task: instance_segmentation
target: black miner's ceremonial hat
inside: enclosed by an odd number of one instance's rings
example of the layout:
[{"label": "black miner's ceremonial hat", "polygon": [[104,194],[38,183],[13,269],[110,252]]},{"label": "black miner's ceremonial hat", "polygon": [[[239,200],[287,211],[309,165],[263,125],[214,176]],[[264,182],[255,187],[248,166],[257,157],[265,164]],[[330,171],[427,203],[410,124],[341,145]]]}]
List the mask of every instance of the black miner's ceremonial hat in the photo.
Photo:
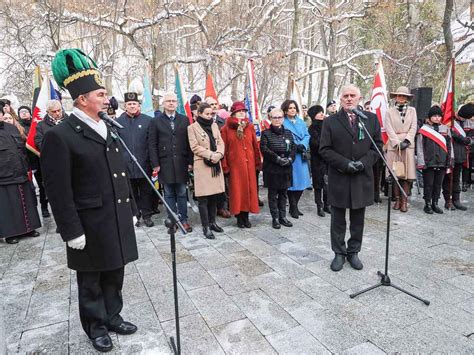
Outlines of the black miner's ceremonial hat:
[{"label": "black miner's ceremonial hat", "polygon": [[138,94],[134,92],[128,92],[124,94],[124,102],[129,102],[131,101],[140,102],[138,98]]}]

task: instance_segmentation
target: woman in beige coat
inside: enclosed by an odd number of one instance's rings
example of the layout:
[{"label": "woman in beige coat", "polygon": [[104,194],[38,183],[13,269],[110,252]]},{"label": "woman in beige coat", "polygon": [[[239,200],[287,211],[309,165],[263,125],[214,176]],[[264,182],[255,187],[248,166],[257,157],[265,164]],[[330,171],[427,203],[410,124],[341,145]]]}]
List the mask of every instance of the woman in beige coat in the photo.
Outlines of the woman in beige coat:
[{"label": "woman in beige coat", "polygon": [[211,106],[206,103],[201,103],[197,111],[197,118],[195,123],[191,124],[188,128],[188,136],[191,149],[194,154],[194,176],[195,196],[197,197],[199,205],[199,210],[204,236],[209,239],[216,239],[212,231],[219,232],[223,232],[223,229],[216,224],[217,200],[219,195],[225,191],[223,171],[220,162],[224,155],[224,143],[221,137],[217,124],[213,122],[212,115],[213,115]]},{"label": "woman in beige coat", "polygon": [[[410,188],[410,183],[416,179],[415,152],[415,137],[417,129],[417,117],[416,110],[412,107],[408,107],[408,102],[412,97],[407,87],[401,86],[396,91],[391,93],[390,96],[395,99],[395,106],[389,109],[387,112],[384,124],[388,137],[386,158],[389,165],[392,169],[394,161],[403,161],[405,168],[405,176],[398,179],[407,196]],[[407,198],[401,193],[397,184],[393,184],[393,188],[395,200],[393,208],[402,212],[407,212]]]}]

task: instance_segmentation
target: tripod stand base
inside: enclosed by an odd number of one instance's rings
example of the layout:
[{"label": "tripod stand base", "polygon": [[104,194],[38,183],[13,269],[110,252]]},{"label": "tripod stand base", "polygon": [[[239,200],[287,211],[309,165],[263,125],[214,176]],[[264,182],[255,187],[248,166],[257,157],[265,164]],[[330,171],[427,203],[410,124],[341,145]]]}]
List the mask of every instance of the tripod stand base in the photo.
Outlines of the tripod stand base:
[{"label": "tripod stand base", "polygon": [[379,287],[382,286],[390,286],[412,297],[417,299],[422,302],[426,305],[430,305],[430,301],[424,299],[413,294],[408,291],[407,291],[392,283],[388,275],[378,271],[377,273],[381,278],[381,279],[380,283],[376,284],[358,292],[354,293],[350,295],[350,298],[354,298],[358,296],[359,295]]}]

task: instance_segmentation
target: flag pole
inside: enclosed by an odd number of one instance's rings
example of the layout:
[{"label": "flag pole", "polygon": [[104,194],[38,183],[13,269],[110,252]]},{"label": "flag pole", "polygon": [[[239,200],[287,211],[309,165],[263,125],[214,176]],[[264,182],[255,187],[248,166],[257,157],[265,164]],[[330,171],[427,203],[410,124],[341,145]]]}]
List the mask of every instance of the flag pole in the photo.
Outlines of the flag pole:
[{"label": "flag pole", "polygon": [[[455,114],[455,110],[454,106],[455,102],[455,52],[453,49],[451,60],[451,88],[452,92],[453,100],[451,107],[451,115],[450,130],[454,126]],[[450,210],[454,209],[452,198],[453,190],[454,168],[454,162],[451,162],[450,158],[450,167],[453,163],[453,167],[451,170],[449,184],[449,192],[448,209]],[[451,147],[453,147],[453,138],[451,134]]]}]

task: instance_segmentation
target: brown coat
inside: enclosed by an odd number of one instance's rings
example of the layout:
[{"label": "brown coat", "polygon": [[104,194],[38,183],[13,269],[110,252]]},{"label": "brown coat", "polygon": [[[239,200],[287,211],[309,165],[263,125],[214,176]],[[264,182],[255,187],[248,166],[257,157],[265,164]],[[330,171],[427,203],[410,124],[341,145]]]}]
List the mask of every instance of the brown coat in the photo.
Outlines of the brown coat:
[{"label": "brown coat", "polygon": [[219,175],[214,177],[212,175],[211,167],[205,164],[203,158],[210,159],[212,153],[220,155],[220,160],[224,155],[224,143],[220,134],[218,126],[215,122],[212,125],[212,131],[216,141],[217,151],[213,153],[210,149],[210,142],[209,137],[197,121],[187,128],[188,132],[188,137],[191,149],[194,154],[194,177],[195,195],[196,197],[213,195],[225,192],[224,178],[224,174],[221,166],[221,171]]},{"label": "brown coat", "polygon": [[405,164],[406,171],[407,173],[406,180],[416,180],[415,149],[415,137],[417,130],[417,118],[416,111],[413,107],[409,107],[408,106],[403,124],[401,117],[397,108],[393,107],[388,110],[385,118],[384,125],[388,137],[386,159],[390,167],[393,167],[393,162],[399,160],[399,156],[398,145],[406,139],[411,143],[407,149],[401,151],[401,159]]}]

